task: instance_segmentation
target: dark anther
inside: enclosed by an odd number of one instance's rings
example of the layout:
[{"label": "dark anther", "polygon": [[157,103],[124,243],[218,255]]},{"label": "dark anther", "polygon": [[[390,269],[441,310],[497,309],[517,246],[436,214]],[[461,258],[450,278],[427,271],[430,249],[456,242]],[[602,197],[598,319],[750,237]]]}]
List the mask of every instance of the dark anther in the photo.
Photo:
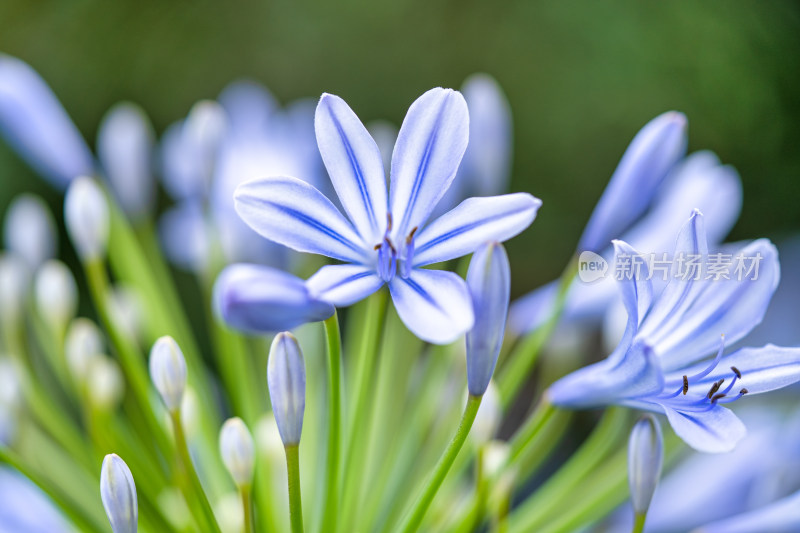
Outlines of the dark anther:
[{"label": "dark anther", "polygon": [[732,366],[731,369],[739,380],[740,379],[742,378],[742,375],[738,368],[734,366]]},{"label": "dark anther", "polygon": [[689,383],[687,375],[683,375],[683,389],[682,391],[683,395],[687,395],[689,388]]},{"label": "dark anther", "polygon": [[740,390],[740,394],[744,395],[748,393],[749,391],[745,388],[744,388]]},{"label": "dark anther", "polygon": [[406,239],[407,244],[410,244],[413,239],[414,235],[418,228],[418,226],[415,226],[411,231]]},{"label": "dark anther", "polygon": [[396,254],[396,250],[391,241],[387,238],[384,239],[388,245],[392,251],[392,252]]},{"label": "dark anther", "polygon": [[393,223],[392,214],[389,212],[387,212],[387,231],[391,231],[392,229]]},{"label": "dark anther", "polygon": [[714,404],[720,399],[725,397],[727,395],[725,394],[722,393],[714,395],[711,399],[711,403]]},{"label": "dark anther", "polygon": [[379,250],[382,244],[383,243],[379,243],[374,246],[374,250]]},{"label": "dark anther", "polygon": [[724,380],[721,379],[713,384],[710,389],[707,395],[707,398],[711,399],[714,394],[718,391]]}]

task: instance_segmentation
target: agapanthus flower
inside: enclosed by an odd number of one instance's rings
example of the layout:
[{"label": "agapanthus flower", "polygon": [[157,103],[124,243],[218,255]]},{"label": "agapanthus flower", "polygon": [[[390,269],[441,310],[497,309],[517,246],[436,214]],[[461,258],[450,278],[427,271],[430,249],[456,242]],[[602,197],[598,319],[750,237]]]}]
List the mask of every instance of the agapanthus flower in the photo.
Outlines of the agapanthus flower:
[{"label": "agapanthus flower", "polygon": [[50,533],[66,533],[74,530],[65,521],[51,500],[37,487],[27,479],[12,469],[3,466],[0,470],[0,531],[5,532]]},{"label": "agapanthus flower", "polygon": [[468,108],[460,92],[439,88],[430,90],[413,103],[404,120],[392,156],[389,192],[386,185],[379,148],[356,115],[341,98],[325,93],[317,106],[315,126],[318,147],[347,218],[313,185],[294,177],[278,176],[246,182],[236,190],[236,208],[242,218],[264,237],[296,250],[327,256],[345,263],[325,266],[307,281],[313,295],[340,307],[353,304],[387,284],[400,318],[419,338],[436,343],[448,343],[471,328],[474,318],[465,281],[452,272],[420,268],[469,254],[486,241],[504,241],[518,234],[531,223],[541,202],[527,193],[469,199],[437,219],[429,222],[431,212],[452,183],[468,141]]},{"label": "agapanthus flower", "polygon": [[[702,213],[695,211],[678,235],[671,278],[663,291],[654,298],[645,259],[625,242],[615,241],[617,264],[624,258],[639,257],[640,273],[621,278],[619,287],[628,316],[627,326],[620,344],[607,359],[569,374],[552,385],[547,394],[552,403],[571,409],[615,404],[665,414],[676,433],[693,448],[708,452],[730,451],[745,434],[745,426],[726,406],[747,394],[757,394],[780,388],[800,380],[800,348],[785,348],[769,345],[759,348],[743,348],[723,357],[725,345],[735,343],[760,322],[778,283],[780,274],[776,248],[767,240],[761,239],[748,244],[733,256],[748,266],[738,274],[731,270],[728,279],[707,275],[678,275],[682,258],[694,257],[709,258]],[[712,353],[717,353],[711,360],[701,361]]]},{"label": "agapanthus flower", "polygon": [[[613,258],[612,238],[618,238],[638,249],[652,251],[668,250],[687,213],[695,208],[706,214],[709,246],[715,251],[737,220],[741,209],[742,199],[741,179],[735,169],[721,163],[713,153],[706,151],[696,152],[681,160],[683,152],[675,147],[686,145],[685,116],[671,112],[654,119],[638,134],[628,149],[596,209],[618,193],[614,210],[604,210],[610,218],[628,212],[629,197],[612,187],[617,177],[626,176],[627,189],[639,187],[643,190],[642,197],[650,198],[643,208],[644,213],[632,219],[626,216],[624,224],[617,223],[609,224],[617,233],[604,232],[605,238],[594,238],[593,248],[578,248],[578,253],[588,250],[600,254],[609,264]],[[604,278],[591,284],[573,283],[568,292],[561,319],[562,323],[599,322],[606,313],[610,305],[617,300],[617,291],[611,278]],[[533,291],[514,302],[509,313],[510,328],[517,333],[532,331],[549,318],[557,294],[559,281],[555,281]],[[662,166],[653,168],[647,164],[658,151],[666,152],[659,157]],[[631,163],[629,154],[635,154],[644,159],[635,165]],[[656,126],[664,131],[658,135],[649,132]],[[636,197],[637,208],[641,208],[640,197]],[[641,138],[645,132],[644,139],[650,146],[644,146]]]},{"label": "agapanthus flower", "polygon": [[164,134],[161,148],[162,174],[165,188],[178,203],[164,214],[160,226],[161,236],[169,261],[189,271],[206,271],[212,251],[218,246],[226,262],[242,261],[286,267],[286,249],[263,240],[239,218],[234,209],[233,191],[243,181],[266,175],[287,173],[300,175],[313,183],[318,183],[322,170],[313,133],[313,104],[300,100],[282,109],[266,89],[250,81],[237,81],[224,88],[217,101],[203,101],[196,104],[185,119],[170,126]]}]

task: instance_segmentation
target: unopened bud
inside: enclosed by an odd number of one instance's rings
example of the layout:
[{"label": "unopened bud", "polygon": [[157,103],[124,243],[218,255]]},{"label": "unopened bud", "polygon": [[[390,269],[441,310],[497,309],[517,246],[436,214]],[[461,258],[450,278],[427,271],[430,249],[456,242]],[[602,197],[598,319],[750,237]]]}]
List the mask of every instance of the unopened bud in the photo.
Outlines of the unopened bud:
[{"label": "unopened bud", "polygon": [[295,445],[299,444],[302,430],[305,402],[305,370],[302,352],[297,340],[291,333],[285,332],[278,334],[274,339],[270,350],[267,373],[269,392],[274,414],[281,438],[285,446]]},{"label": "unopened bud", "polygon": [[68,233],[81,260],[85,262],[96,260],[105,256],[109,233],[109,212],[106,198],[100,187],[93,179],[84,176],[76,179],[70,184],[66,194],[64,212],[66,226]]},{"label": "unopened bud", "polygon": [[13,200],[6,213],[4,223],[4,239],[6,248],[21,257],[31,269],[36,269],[45,261],[55,256],[56,246],[56,229],[53,217],[48,207],[40,197],[29,194],[23,194],[18,196]]},{"label": "unopened bud", "polygon": [[221,430],[219,440],[220,451],[223,462],[231,475],[237,487],[241,489],[251,485],[253,477],[255,458],[255,445],[252,437],[243,421],[239,418],[231,418],[225,422]]},{"label": "unopened bud", "polygon": [[138,525],[138,504],[135,484],[130,470],[124,461],[115,454],[109,454],[104,459],[101,472],[100,487],[101,498],[112,529],[113,533],[136,533]]},{"label": "unopened bud", "polygon": [[74,277],[68,267],[59,260],[49,260],[40,267],[36,275],[34,286],[36,301],[39,314],[49,327],[56,331],[62,331],[77,312],[78,300],[78,291]]},{"label": "unopened bud", "polygon": [[472,301],[475,320],[473,328],[467,334],[466,340],[467,352],[467,372],[469,393],[474,396],[480,396],[484,394],[494,371],[503,340],[510,295],[510,269],[507,255],[502,245],[498,243],[488,243],[478,249],[472,257],[467,276],[467,281]]},{"label": "unopened bud", "polygon": [[81,317],[73,320],[68,328],[65,340],[65,355],[68,367],[74,379],[79,382],[83,382],[88,372],[91,362],[104,353],[104,346],[102,333],[97,325],[89,319]]},{"label": "unopened bud", "polygon": [[165,336],[158,339],[153,346],[150,353],[149,369],[152,381],[160,395],[168,411],[175,414],[180,408],[187,381],[187,370],[185,360],[181,350],[173,338]]},{"label": "unopened bud", "polygon": [[628,460],[628,474],[631,500],[634,511],[638,516],[646,514],[660,477],[663,460],[663,440],[660,426],[655,418],[651,415],[646,415],[639,420],[632,429],[629,441]]}]

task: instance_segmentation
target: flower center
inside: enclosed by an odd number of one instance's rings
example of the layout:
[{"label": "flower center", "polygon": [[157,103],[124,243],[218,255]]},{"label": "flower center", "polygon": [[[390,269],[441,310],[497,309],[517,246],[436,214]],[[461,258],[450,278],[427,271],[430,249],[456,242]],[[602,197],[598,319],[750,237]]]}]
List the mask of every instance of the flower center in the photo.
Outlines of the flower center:
[{"label": "flower center", "polygon": [[[701,410],[709,410],[716,404],[732,403],[748,393],[747,389],[743,388],[734,396],[728,396],[735,385],[737,381],[742,379],[742,373],[734,366],[731,367],[732,377],[726,388],[720,390],[725,383],[726,379],[722,378],[714,382],[704,396],[699,400],[689,403],[693,407],[704,408]],[[689,391],[692,384],[696,384],[710,373],[718,366],[724,350],[724,334],[721,340],[720,347],[715,357],[705,369],[693,376],[683,375],[681,385],[675,392],[661,397],[665,399],[677,398],[680,395],[686,396]]]},{"label": "flower center", "polygon": [[413,263],[414,247],[414,236],[418,228],[414,227],[410,232],[400,243],[396,244],[393,242],[391,234],[393,225],[391,213],[387,213],[387,227],[382,241],[373,248],[377,251],[377,271],[382,280],[389,282],[393,279],[397,273],[404,279],[409,277],[411,273]]}]

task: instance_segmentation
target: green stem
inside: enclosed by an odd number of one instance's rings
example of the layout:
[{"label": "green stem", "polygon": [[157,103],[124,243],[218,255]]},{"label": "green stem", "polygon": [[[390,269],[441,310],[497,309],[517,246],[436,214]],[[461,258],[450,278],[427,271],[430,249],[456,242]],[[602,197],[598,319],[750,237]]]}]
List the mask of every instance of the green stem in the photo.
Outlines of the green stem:
[{"label": "green stem", "polygon": [[193,463],[189,450],[182,424],[180,410],[176,410],[170,414],[174,431],[176,448],[183,470],[187,477],[189,482],[188,490],[189,494],[185,494],[187,501],[196,501],[199,505],[203,520],[207,528],[204,530],[216,533],[221,533],[212,509]]},{"label": "green stem", "polygon": [[285,445],[288,477],[288,486],[291,526],[292,533],[304,533],[303,523],[302,506],[300,484],[299,459],[299,445]]},{"label": "green stem", "polygon": [[568,264],[561,276],[555,303],[548,320],[537,329],[521,340],[509,355],[507,359],[499,370],[497,380],[502,404],[505,408],[515,399],[519,391],[532,372],[539,354],[555,329],[563,312],[568,290],[576,275],[578,266],[577,255]]},{"label": "green stem", "polygon": [[249,487],[243,487],[240,491],[243,509],[244,521],[244,533],[254,533],[255,529],[254,524],[254,519],[252,495],[252,489]]},{"label": "green stem", "polygon": [[335,313],[324,322],[326,337],[329,372],[328,387],[328,417],[329,421],[327,455],[327,468],[326,479],[327,485],[325,506],[321,526],[325,531],[335,531],[337,526],[339,501],[339,477],[340,455],[341,397],[341,338],[337,313]]},{"label": "green stem", "polygon": [[[369,298],[364,322],[362,326],[362,335],[356,362],[355,391],[353,402],[354,410],[349,425],[347,444],[347,455],[343,472],[343,506],[346,510],[357,498],[364,469],[364,442],[366,438],[364,427],[370,404],[370,386],[373,382],[374,367],[385,320],[387,301],[386,290],[379,290]],[[343,512],[338,518],[343,518]]]},{"label": "green stem", "polygon": [[481,403],[482,396],[469,395],[467,403],[459,426],[455,435],[436,466],[421,495],[399,529],[404,533],[410,533],[418,529],[426,512],[463,445],[469,433]]},{"label": "green stem", "polygon": [[634,519],[634,525],[633,523],[632,533],[643,533],[646,519],[646,513],[636,513]]},{"label": "green stem", "polygon": [[513,462],[517,460],[522,453],[535,438],[555,412],[555,408],[544,397],[532,414],[513,436],[510,443],[511,449],[509,462]]}]

